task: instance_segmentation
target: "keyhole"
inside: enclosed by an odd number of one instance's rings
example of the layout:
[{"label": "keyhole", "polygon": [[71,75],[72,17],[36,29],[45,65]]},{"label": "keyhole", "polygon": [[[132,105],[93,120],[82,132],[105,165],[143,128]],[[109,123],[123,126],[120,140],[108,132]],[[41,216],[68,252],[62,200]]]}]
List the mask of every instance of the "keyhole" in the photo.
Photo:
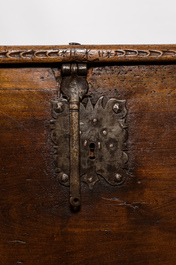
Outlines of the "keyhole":
[{"label": "keyhole", "polygon": [[89,148],[90,146],[90,154],[89,158],[91,159],[95,159],[94,148],[95,150],[95,144],[94,143],[90,143]]}]

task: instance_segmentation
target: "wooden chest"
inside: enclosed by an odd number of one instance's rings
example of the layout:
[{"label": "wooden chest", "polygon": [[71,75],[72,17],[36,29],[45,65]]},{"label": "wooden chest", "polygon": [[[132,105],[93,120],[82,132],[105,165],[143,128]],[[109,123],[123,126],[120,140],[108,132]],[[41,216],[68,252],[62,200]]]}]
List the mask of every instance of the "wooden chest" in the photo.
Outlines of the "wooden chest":
[{"label": "wooden chest", "polygon": [[[0,248],[0,264],[5,265],[23,264],[28,265],[133,265],[174,265],[176,261],[176,64],[176,45],[79,46],[72,44],[68,46],[0,47]],[[68,92],[87,84],[87,90],[76,99]],[[73,197],[75,201],[70,201],[69,196]]]}]

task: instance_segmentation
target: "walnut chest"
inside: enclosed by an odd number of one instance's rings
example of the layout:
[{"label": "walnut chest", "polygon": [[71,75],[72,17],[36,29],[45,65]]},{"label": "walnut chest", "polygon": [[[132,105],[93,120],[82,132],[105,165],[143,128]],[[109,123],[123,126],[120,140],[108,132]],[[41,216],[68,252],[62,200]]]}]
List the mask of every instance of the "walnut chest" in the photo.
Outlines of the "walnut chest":
[{"label": "walnut chest", "polygon": [[0,260],[2,265],[22,264],[27,265],[127,265],[174,265],[176,261],[176,92],[176,45],[134,45],[86,46],[73,43],[67,46],[40,46],[0,47],[0,235]]}]

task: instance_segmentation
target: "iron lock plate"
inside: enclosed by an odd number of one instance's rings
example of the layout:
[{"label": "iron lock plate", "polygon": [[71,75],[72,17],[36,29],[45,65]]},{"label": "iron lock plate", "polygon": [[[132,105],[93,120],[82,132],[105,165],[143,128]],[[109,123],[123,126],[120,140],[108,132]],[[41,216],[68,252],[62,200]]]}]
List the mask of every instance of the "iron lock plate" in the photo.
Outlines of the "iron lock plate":
[{"label": "iron lock plate", "polygon": [[[79,100],[78,116],[77,117],[79,124],[77,127],[79,136],[77,134],[75,144],[72,149],[71,143],[75,133],[70,127],[72,126],[71,122],[72,116],[70,116],[70,97],[67,98],[61,97],[57,100],[51,102],[52,113],[51,128],[52,129],[51,138],[55,145],[55,164],[59,182],[65,186],[70,186],[70,182],[72,181],[73,190],[72,194],[76,192],[76,196],[80,197],[80,192],[77,192],[76,187],[80,190],[80,182],[82,181],[86,183],[91,191],[95,185],[102,178],[109,184],[115,186],[121,185],[125,180],[127,175],[126,173],[128,157],[126,144],[127,138],[127,126],[125,120],[127,113],[126,104],[126,100],[120,100],[115,98],[111,98],[105,101],[103,96],[98,99],[98,100],[94,106],[89,98],[86,105]],[[72,168],[70,160],[71,155],[70,152],[75,152],[76,157],[79,161],[79,168],[76,173],[80,176],[72,177],[70,176]],[[80,206],[80,201],[71,201],[71,206]],[[77,82],[75,86],[79,86]]]}]

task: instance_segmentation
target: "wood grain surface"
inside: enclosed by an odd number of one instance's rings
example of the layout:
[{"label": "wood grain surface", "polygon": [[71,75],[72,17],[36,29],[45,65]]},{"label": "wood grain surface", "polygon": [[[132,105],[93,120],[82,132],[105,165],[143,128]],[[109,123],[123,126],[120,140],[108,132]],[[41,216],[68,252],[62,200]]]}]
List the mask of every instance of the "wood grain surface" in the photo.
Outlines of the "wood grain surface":
[{"label": "wood grain surface", "polygon": [[176,258],[176,147],[176,65],[171,64],[113,65],[90,65],[88,70],[89,96],[94,104],[100,96],[104,95],[105,101],[112,97],[127,100],[128,146],[128,153],[129,157],[127,181],[120,187],[112,187],[103,181],[90,192],[86,184],[82,184],[82,206],[80,212],[72,212],[69,206],[69,189],[60,185],[57,181],[53,159],[54,155],[53,145],[51,141],[49,122],[51,118],[51,110],[50,101],[58,97],[61,78],[60,68],[42,67],[0,67],[0,201],[0,264],[5,265],[23,264],[28,265],[130,265],[174,265]]}]

